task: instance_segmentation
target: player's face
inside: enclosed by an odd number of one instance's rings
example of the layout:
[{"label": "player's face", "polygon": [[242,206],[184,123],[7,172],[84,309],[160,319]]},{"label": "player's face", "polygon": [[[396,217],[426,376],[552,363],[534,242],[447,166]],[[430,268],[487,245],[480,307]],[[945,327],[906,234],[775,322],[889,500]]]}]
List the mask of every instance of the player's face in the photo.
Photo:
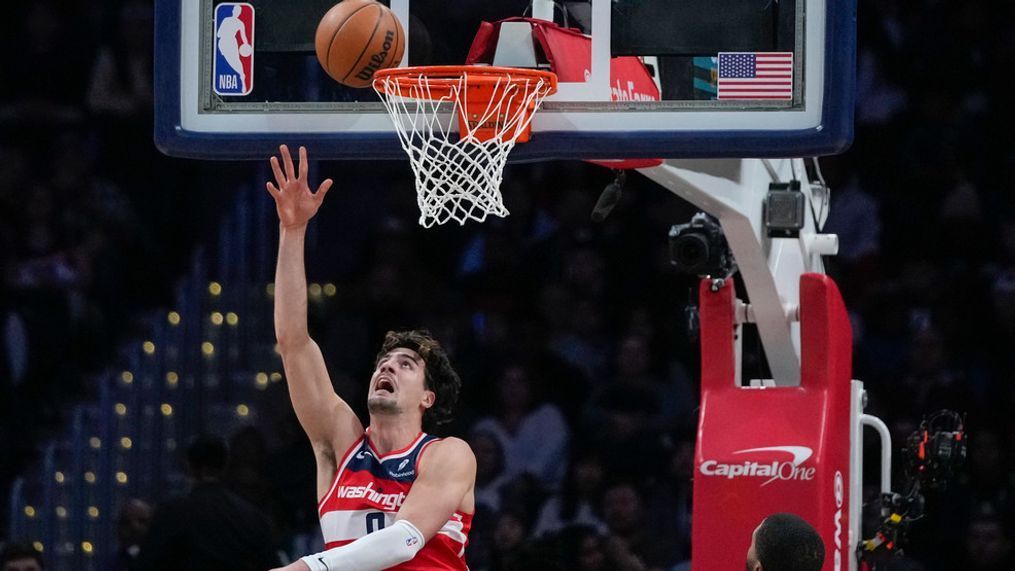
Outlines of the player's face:
[{"label": "player's face", "polygon": [[416,352],[406,348],[397,348],[379,358],[372,376],[368,394],[368,408],[372,414],[400,414],[417,410],[421,411],[433,405],[435,394],[425,388],[425,362]]},{"label": "player's face", "polygon": [[751,544],[747,553],[746,571],[763,571],[757,557],[755,544],[758,531],[762,524],[758,525],[752,534]]}]

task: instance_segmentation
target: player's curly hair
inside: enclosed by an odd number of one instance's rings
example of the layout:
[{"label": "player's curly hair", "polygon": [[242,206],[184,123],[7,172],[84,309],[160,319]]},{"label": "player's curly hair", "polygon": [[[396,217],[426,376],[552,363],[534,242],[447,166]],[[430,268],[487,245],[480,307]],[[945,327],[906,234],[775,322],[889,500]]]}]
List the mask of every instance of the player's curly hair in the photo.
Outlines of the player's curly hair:
[{"label": "player's curly hair", "polygon": [[388,331],[376,360],[378,360],[391,351],[398,348],[405,348],[414,351],[421,356],[425,364],[425,389],[435,392],[435,400],[433,406],[426,410],[423,417],[423,429],[429,431],[452,420],[461,387],[461,379],[450,363],[447,353],[437,340],[426,330],[409,330],[407,331]]},{"label": "player's curly hair", "polygon": [[818,532],[804,519],[794,513],[776,513],[765,518],[757,532],[755,543],[757,557],[763,569],[777,571],[818,571],[822,568],[825,557],[824,545]]}]

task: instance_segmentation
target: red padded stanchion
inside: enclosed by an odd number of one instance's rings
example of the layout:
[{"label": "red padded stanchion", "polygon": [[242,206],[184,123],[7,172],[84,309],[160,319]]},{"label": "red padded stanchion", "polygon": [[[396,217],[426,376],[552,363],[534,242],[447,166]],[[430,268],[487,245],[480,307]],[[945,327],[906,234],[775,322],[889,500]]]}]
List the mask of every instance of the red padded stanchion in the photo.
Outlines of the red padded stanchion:
[{"label": "red padded stanchion", "polygon": [[851,328],[839,291],[832,280],[821,274],[804,274],[800,283],[801,359],[802,379],[799,387],[742,388],[735,377],[733,280],[714,293],[707,279],[700,286],[700,310],[702,349],[702,393],[696,454],[692,534],[694,571],[742,570],[753,530],[767,515],[778,512],[795,512],[813,525],[823,537],[826,550],[825,571],[848,569],[851,342]]}]

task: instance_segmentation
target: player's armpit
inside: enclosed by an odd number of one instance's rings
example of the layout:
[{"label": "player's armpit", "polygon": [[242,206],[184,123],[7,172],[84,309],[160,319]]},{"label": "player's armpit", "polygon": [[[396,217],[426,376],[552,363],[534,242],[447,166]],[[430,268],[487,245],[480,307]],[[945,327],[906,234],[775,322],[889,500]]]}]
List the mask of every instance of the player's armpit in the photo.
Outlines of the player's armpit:
[{"label": "player's armpit", "polygon": [[316,448],[327,447],[337,455],[345,451],[363,432],[362,424],[349,405],[336,394],[330,380],[321,351],[315,342],[308,339],[307,343],[294,347],[288,347],[282,354],[290,396],[294,408],[301,425]]},{"label": "player's armpit", "polygon": [[448,438],[435,442],[428,447],[419,459],[418,475],[407,497],[398,512],[396,520],[407,520],[413,523],[428,541],[434,537],[462,504],[463,499],[474,490],[476,474],[476,459],[469,445],[459,438]]}]

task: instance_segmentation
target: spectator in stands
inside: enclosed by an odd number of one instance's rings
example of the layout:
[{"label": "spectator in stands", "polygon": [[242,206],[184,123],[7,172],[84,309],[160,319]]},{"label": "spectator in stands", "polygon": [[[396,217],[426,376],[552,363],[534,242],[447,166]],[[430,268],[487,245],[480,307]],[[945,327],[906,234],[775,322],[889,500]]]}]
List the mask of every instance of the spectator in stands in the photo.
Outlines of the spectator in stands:
[{"label": "spectator in stands", "polygon": [[108,568],[108,571],[142,571],[143,568],[139,566],[139,558],[141,550],[141,546],[144,541],[151,522],[153,510],[149,504],[141,499],[134,498],[127,501],[120,509],[117,519],[117,525],[116,530],[118,549]]},{"label": "spectator in stands", "polygon": [[821,571],[824,562],[825,554],[824,545],[816,530],[800,516],[790,513],[776,513],[765,518],[753,532],[750,546],[747,555],[747,571]]},{"label": "spectator in stands", "polygon": [[604,495],[602,513],[610,534],[606,541],[606,552],[610,558],[618,563],[618,569],[637,571],[648,569],[667,569],[679,560],[679,549],[675,539],[664,535],[655,525],[644,525],[647,519],[643,500],[635,483],[621,482],[608,487]]},{"label": "spectator in stands", "polygon": [[504,453],[499,440],[489,432],[480,430],[471,432],[469,443],[476,457],[477,466],[475,492],[476,508],[469,537],[468,554],[468,561],[470,568],[480,570],[489,568],[493,557],[493,550],[497,519],[502,507],[502,493],[510,482],[504,471]]},{"label": "spectator in stands", "polygon": [[480,429],[473,431],[469,439],[469,443],[476,455],[477,463],[476,487],[475,492],[477,505],[482,505],[494,512],[499,511],[501,506],[501,488],[509,481],[504,469],[504,451],[500,440],[491,432]]},{"label": "spectator in stands", "polygon": [[98,49],[91,72],[86,93],[86,102],[90,111],[102,117],[105,122],[111,119],[148,118],[147,112],[153,103],[152,84],[153,13],[151,2],[144,0],[128,0],[109,10],[117,12],[114,17],[119,33],[109,34],[107,43]]},{"label": "spectator in stands", "polygon": [[609,340],[605,325],[604,307],[597,305],[603,302],[577,296],[572,301],[565,330],[552,334],[549,338],[547,347],[562,360],[581,371],[589,379],[596,380],[602,376],[607,364],[606,354],[609,350]]},{"label": "spectator in stands", "polygon": [[688,407],[681,404],[679,390],[651,374],[649,366],[650,357],[646,338],[634,333],[621,340],[617,345],[617,359],[615,375],[594,393],[586,410],[583,422],[589,436],[601,452],[608,472],[623,477],[636,477],[664,468],[657,460],[663,458],[660,437],[667,430],[686,420]]},{"label": "spectator in stands", "polygon": [[545,499],[545,494],[539,482],[531,474],[523,473],[508,481],[501,489],[501,512],[509,512],[523,519],[527,530],[531,530],[541,505]]},{"label": "spectator in stands", "polygon": [[220,438],[204,436],[195,440],[187,450],[188,469],[193,481],[192,489],[186,496],[165,502],[157,511],[140,554],[140,567],[146,571],[196,569],[259,571],[276,567],[280,562],[274,550],[271,523],[256,507],[225,487],[220,480],[227,463],[227,447]]},{"label": "spectator in stands", "polygon": [[0,571],[44,571],[46,567],[41,552],[30,544],[16,543],[11,543],[0,549]]},{"label": "spectator in stands", "polygon": [[995,513],[985,511],[973,517],[968,527],[965,538],[966,557],[960,568],[966,571],[1009,571],[1015,567],[1011,531],[1005,524],[1002,518]]},{"label": "spectator in stands", "polygon": [[[918,418],[927,412],[947,407],[970,410],[971,406],[970,386],[968,379],[962,370],[952,366],[946,338],[938,326],[932,323],[924,323],[924,316],[910,318],[914,321],[912,335],[909,348],[909,371],[901,380],[898,388],[902,391],[897,395],[904,407],[906,404],[911,417]],[[914,315],[923,313],[914,311]]]},{"label": "spectator in stands", "polygon": [[561,562],[564,568],[573,571],[612,571],[620,567],[611,562],[605,552],[603,545],[603,539],[599,532],[593,527],[577,525],[565,528],[560,534],[559,538]]},{"label": "spectator in stands", "polygon": [[669,431],[682,425],[693,415],[696,396],[688,383],[679,383],[674,379],[664,378],[653,370],[653,357],[648,336],[638,333],[631,333],[620,338],[616,348],[615,369],[612,381],[613,391],[644,396],[657,405],[654,413],[643,420],[645,429],[655,432]]},{"label": "spectator in stands", "polygon": [[605,526],[597,514],[597,508],[600,502],[603,489],[604,469],[600,456],[594,449],[587,449],[582,452],[574,455],[560,491],[545,502],[540,510],[532,535],[539,537],[554,534],[566,527],[577,525],[588,527],[602,533],[606,531]]},{"label": "spectator in stands", "polygon": [[498,410],[496,415],[482,419],[475,425],[474,430],[490,432],[499,440],[505,455],[505,471],[509,478],[525,473],[535,477],[544,490],[557,490],[564,475],[569,437],[569,429],[562,413],[554,404],[543,401],[536,393],[536,385],[528,368],[520,365],[508,365],[501,373],[498,383]]},{"label": "spectator in stands", "polygon": [[648,519],[656,523],[660,530],[675,541],[679,547],[681,558],[690,560],[692,505],[693,491],[692,482],[695,470],[695,443],[693,434],[675,435],[672,447],[668,452],[669,459],[665,469],[649,478],[645,495],[652,498],[651,505],[647,506]]},{"label": "spectator in stands", "polygon": [[508,511],[499,515],[494,530],[490,567],[491,571],[520,571],[533,568],[533,554],[530,546],[526,541],[528,530],[523,516]]}]

